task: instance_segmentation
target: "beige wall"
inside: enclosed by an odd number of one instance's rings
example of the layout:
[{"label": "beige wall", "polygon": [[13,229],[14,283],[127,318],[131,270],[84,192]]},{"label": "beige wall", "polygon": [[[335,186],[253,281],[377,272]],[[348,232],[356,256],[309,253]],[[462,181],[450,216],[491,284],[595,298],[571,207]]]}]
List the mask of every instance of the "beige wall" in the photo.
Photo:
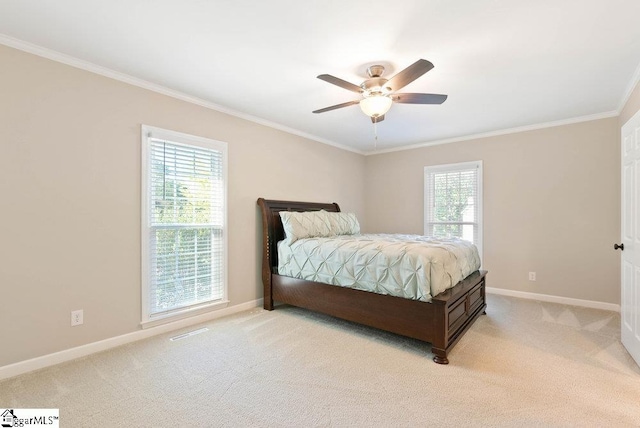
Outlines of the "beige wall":
[{"label": "beige wall", "polygon": [[[103,77],[0,45],[0,282],[1,307],[0,314],[0,366],[139,330],[140,317],[140,125],[145,124],[224,141],[229,145],[229,295],[232,306],[257,299],[262,295],[259,273],[260,226],[256,201],[258,197],[339,202],[344,209],[364,215],[364,157]],[[70,310],[84,309],[85,325],[70,328]]]},{"label": "beige wall", "polygon": [[[492,287],[619,304],[620,296],[619,254],[611,248],[620,237],[620,196],[619,131],[617,117],[557,127],[384,154],[367,157],[365,195],[367,218],[366,231],[423,233],[423,166],[479,160],[483,160],[484,180],[484,268],[489,270],[488,286]],[[537,271],[537,282],[528,282],[528,271]]]}]

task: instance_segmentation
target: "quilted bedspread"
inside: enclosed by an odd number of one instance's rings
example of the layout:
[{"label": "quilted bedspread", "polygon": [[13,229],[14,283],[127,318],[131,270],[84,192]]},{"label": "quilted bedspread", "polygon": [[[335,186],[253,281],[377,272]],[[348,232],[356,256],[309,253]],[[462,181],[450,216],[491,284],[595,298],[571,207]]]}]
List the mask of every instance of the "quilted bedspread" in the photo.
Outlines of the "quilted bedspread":
[{"label": "quilted bedspread", "polygon": [[435,238],[416,235],[364,234],[300,239],[289,245],[284,240],[278,244],[278,274],[302,279],[416,300],[430,301],[432,297],[453,286],[480,267],[480,260],[477,248],[470,242],[454,238]]}]

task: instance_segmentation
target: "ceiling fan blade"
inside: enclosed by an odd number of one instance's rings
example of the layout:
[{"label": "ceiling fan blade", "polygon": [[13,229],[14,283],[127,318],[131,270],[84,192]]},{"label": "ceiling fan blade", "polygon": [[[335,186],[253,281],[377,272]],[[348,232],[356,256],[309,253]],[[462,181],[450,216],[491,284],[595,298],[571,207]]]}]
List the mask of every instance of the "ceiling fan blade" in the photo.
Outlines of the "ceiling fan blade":
[{"label": "ceiling fan blade", "polygon": [[411,93],[398,93],[392,95],[393,101],[398,103],[415,104],[441,104],[447,99],[447,95],[437,94]]},{"label": "ceiling fan blade", "polygon": [[375,117],[371,117],[371,120],[373,124],[378,123],[384,120],[385,116],[386,115],[380,115],[382,116]]},{"label": "ceiling fan blade", "polygon": [[432,63],[424,59],[420,59],[394,76],[388,81],[386,82],[385,86],[389,88],[393,91],[397,91],[415,80],[430,70],[435,67]]},{"label": "ceiling fan blade", "polygon": [[327,82],[357,93],[362,93],[363,89],[356,85],[339,78],[333,76],[328,74],[322,74],[317,76],[317,78]]},{"label": "ceiling fan blade", "polygon": [[313,113],[320,113],[345,107],[357,104],[359,104],[359,100],[355,101],[351,101],[328,107],[313,111]]}]

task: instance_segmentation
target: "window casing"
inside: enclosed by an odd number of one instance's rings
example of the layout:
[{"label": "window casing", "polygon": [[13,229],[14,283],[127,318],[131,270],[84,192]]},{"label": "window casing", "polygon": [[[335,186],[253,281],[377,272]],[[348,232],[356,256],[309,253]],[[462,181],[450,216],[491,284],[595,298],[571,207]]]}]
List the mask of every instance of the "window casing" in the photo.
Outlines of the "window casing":
[{"label": "window casing", "polygon": [[445,237],[456,237],[473,242],[477,246],[482,260],[482,161],[430,166],[424,167],[424,232],[426,236]]},{"label": "window casing", "polygon": [[142,126],[142,324],[146,327],[210,310],[227,304],[227,238],[226,219],[227,147],[226,143],[157,128]]}]

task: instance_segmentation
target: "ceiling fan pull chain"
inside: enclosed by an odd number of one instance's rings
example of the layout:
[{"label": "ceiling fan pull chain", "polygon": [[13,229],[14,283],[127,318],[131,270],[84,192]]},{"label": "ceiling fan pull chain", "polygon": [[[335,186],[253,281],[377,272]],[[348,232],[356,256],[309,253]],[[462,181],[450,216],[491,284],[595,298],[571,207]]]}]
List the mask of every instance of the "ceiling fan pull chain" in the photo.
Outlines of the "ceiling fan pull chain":
[{"label": "ceiling fan pull chain", "polygon": [[374,143],[374,151],[377,151],[377,143],[378,139],[377,128],[377,122],[378,121],[374,122],[374,136],[375,134]]}]

